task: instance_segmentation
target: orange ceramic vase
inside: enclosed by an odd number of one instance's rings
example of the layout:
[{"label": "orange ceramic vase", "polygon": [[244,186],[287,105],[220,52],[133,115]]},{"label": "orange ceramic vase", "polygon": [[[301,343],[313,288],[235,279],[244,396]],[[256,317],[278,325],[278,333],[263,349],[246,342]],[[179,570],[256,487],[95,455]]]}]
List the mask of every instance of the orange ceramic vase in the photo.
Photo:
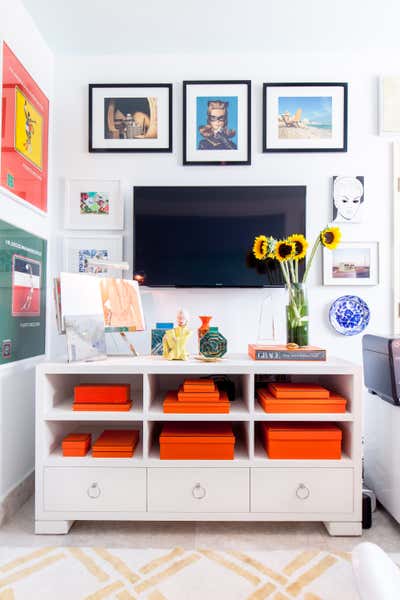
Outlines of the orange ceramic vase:
[{"label": "orange ceramic vase", "polygon": [[199,316],[199,317],[201,321],[201,325],[198,329],[198,338],[199,342],[202,337],[209,331],[210,326],[210,322],[212,318],[212,316]]}]

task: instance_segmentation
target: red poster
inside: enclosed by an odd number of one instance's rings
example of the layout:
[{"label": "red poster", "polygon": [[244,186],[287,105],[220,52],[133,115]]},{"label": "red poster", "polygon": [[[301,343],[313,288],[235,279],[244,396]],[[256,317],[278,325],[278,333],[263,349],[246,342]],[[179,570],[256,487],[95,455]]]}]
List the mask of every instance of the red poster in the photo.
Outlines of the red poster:
[{"label": "red poster", "polygon": [[3,63],[1,145],[1,185],[8,190],[31,205],[47,213],[48,146],[49,101],[42,91],[7,45],[3,42]]}]

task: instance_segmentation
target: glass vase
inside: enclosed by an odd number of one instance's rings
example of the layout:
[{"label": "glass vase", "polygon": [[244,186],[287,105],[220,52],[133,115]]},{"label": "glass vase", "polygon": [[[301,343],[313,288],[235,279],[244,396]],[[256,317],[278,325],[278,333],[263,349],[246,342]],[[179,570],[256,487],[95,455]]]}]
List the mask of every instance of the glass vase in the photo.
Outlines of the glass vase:
[{"label": "glass vase", "polygon": [[290,287],[287,287],[288,293],[288,304],[286,308],[287,332],[287,343],[294,343],[301,347],[309,345],[309,329],[307,287],[301,283],[292,283]]}]

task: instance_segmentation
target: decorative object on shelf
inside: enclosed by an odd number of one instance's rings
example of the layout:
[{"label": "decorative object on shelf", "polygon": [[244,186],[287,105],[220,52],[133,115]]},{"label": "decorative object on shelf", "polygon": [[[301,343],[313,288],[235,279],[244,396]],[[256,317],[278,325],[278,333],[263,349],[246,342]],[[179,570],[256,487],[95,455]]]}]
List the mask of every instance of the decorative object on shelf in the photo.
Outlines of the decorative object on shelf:
[{"label": "decorative object on shelf", "polygon": [[351,336],[359,334],[368,326],[370,318],[370,309],[364,300],[357,296],[351,295],[338,297],[332,304],[329,311],[329,319],[332,326],[338,333],[347,336]]},{"label": "decorative object on shelf", "polygon": [[134,456],[135,449],[139,441],[140,433],[138,430],[104,430],[92,446],[92,456],[95,458],[130,458]]},{"label": "decorative object on shelf", "polygon": [[172,152],[172,84],[157,83],[153,84],[89,84],[89,152]]},{"label": "decorative object on shelf", "polygon": [[199,328],[198,329],[198,338],[199,344],[200,346],[200,341],[203,336],[209,331],[210,327],[210,322],[212,318],[212,316],[199,316],[200,321],[201,319],[201,324]]},{"label": "decorative object on shelf", "polygon": [[219,332],[217,327],[210,327],[208,332],[204,334],[200,340],[200,356],[209,359],[221,358],[226,354],[227,350],[227,341],[225,337]]},{"label": "decorative object on shelf", "polygon": [[230,81],[183,81],[183,165],[251,165],[251,81],[228,80]]},{"label": "decorative object on shelf", "polygon": [[333,223],[362,223],[362,206],[364,202],[364,176],[333,176]]},{"label": "decorative object on shelf", "polygon": [[[300,459],[311,460],[340,460],[342,456],[341,444],[342,440],[342,431],[338,425],[331,423],[261,423],[262,441],[269,459],[289,459],[296,460]],[[296,493],[299,499],[306,499],[311,491],[301,483]]]},{"label": "decorative object on shelf", "polygon": [[347,152],[347,103],[348,83],[263,83],[263,152]]},{"label": "decorative object on shelf", "polygon": [[151,330],[151,355],[158,355],[162,356],[163,352],[163,339],[165,334],[167,330],[171,329],[174,327],[173,323],[156,323],[156,328]]},{"label": "decorative object on shelf", "polygon": [[90,273],[101,276],[113,275],[117,277],[122,275],[111,266],[111,267],[101,265],[97,266],[92,264],[92,259],[96,258],[102,261],[119,262],[123,260],[123,240],[122,236],[114,235],[104,235],[100,236],[86,235],[66,235],[63,242],[64,248],[64,269],[69,272]]},{"label": "decorative object on shelf", "polygon": [[[164,423],[159,439],[161,460],[233,460],[236,439],[232,429],[232,423],[195,422],[179,423]],[[199,496],[200,499],[205,496]]]},{"label": "decorative object on shelf", "polygon": [[91,442],[91,433],[69,433],[62,441],[62,453],[64,457],[81,457],[86,456],[90,448]]},{"label": "decorative object on shelf", "polygon": [[65,221],[64,225],[66,229],[87,230],[119,230],[123,229],[124,223],[124,206],[122,194],[122,186],[120,180],[71,179],[66,181],[65,200]]},{"label": "decorative object on shelf", "polygon": [[272,297],[268,295],[262,301],[260,307],[258,324],[257,333],[257,343],[262,344],[269,343],[273,343],[276,337],[276,333],[274,311]]},{"label": "decorative object on shelf", "polygon": [[104,321],[100,315],[65,315],[64,320],[67,344],[68,362],[102,360],[107,358],[104,328]]},{"label": "decorative object on shelf", "polygon": [[43,92],[5,42],[3,43],[2,105],[1,160],[1,186],[16,199],[22,201],[24,205],[47,213],[48,151],[49,110],[49,101]]},{"label": "decorative object on shelf", "polygon": [[398,109],[400,101],[400,77],[387,76],[380,79],[380,85],[379,94],[380,98],[379,107],[379,134],[383,136],[400,136],[400,117]]},{"label": "decorative object on shelf", "polygon": [[254,360],[281,361],[326,361],[326,350],[318,347],[310,346],[299,347],[297,344],[292,344],[282,345],[276,344],[268,345],[248,344],[248,355]]},{"label": "decorative object on shelf", "polygon": [[340,247],[330,252],[323,252],[323,279],[324,285],[344,285],[355,286],[377,285],[379,282],[379,242],[343,242]]},{"label": "decorative object on shelf", "polygon": [[252,250],[255,259],[259,261],[276,260],[280,265],[288,292],[288,304],[286,308],[287,334],[287,344],[295,344],[300,347],[308,346],[309,341],[308,322],[308,302],[306,286],[307,277],[316,252],[321,245],[330,250],[337,248],[341,238],[341,233],[339,227],[327,226],[318,235],[315,241],[301,282],[299,274],[299,262],[305,259],[308,247],[308,243],[303,234],[294,234],[283,240],[277,240],[271,236],[260,235],[255,238]]},{"label": "decorative object on shelf", "polygon": [[177,326],[166,331],[163,338],[163,356],[169,360],[187,360],[189,356],[186,346],[188,340],[192,334],[187,325],[189,316],[187,312],[183,309],[180,309],[177,314]]}]

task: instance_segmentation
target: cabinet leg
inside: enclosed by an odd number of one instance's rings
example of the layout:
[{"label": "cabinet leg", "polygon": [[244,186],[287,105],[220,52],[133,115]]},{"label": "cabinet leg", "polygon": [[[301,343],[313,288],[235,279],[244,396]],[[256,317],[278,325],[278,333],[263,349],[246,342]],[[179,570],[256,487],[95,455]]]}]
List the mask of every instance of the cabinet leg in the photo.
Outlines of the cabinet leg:
[{"label": "cabinet leg", "polygon": [[324,522],[324,524],[330,536],[362,536],[362,522]]},{"label": "cabinet leg", "polygon": [[72,526],[74,522],[73,520],[63,520],[55,521],[39,520],[35,520],[35,534],[67,534]]}]

